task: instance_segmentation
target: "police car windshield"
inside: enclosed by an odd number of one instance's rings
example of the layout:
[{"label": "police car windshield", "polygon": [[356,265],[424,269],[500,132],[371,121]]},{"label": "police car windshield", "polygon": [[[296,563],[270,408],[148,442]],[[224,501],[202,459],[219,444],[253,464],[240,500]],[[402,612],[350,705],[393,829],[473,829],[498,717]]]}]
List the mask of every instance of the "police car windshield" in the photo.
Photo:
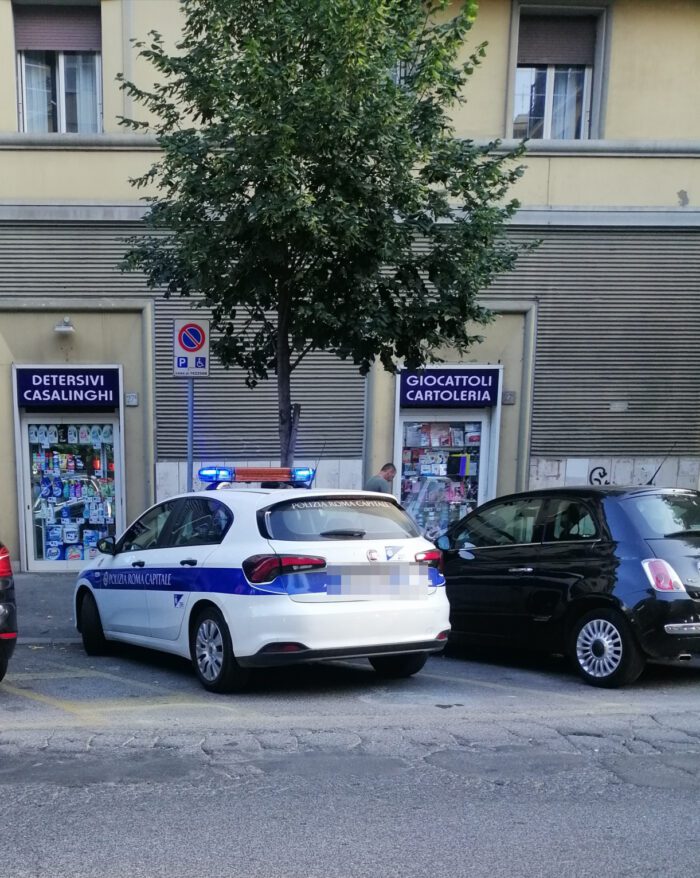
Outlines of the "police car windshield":
[{"label": "police car windshield", "polygon": [[319,497],[306,499],[299,499],[278,503],[267,511],[266,524],[270,538],[278,540],[301,541],[349,539],[358,540],[413,538],[420,535],[416,526],[406,513],[390,501],[368,498]]}]

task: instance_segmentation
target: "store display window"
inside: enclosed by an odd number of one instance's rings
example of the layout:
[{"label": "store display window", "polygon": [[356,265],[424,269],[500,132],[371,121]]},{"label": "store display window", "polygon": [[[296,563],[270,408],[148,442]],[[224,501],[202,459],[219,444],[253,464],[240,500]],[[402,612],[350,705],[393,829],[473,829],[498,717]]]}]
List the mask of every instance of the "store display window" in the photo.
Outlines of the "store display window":
[{"label": "store display window", "polygon": [[90,560],[98,554],[97,543],[100,538],[116,535],[115,506],[115,425],[105,420],[52,423],[48,419],[25,424],[31,470],[31,506],[34,560],[52,562]]},{"label": "store display window", "polygon": [[402,425],[401,479],[400,494],[402,503],[427,538],[434,539],[452,523],[460,519],[477,505],[479,494],[480,460],[482,445],[482,421],[451,420],[447,421],[404,421]]}]

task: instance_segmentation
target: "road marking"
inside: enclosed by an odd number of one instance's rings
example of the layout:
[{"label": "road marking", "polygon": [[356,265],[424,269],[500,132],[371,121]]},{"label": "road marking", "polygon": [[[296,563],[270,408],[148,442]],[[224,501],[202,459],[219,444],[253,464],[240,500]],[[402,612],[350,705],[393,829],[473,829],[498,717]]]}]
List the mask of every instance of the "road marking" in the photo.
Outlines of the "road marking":
[{"label": "road marking", "polygon": [[0,687],[14,695],[49,706],[53,707],[82,719],[86,718],[90,713],[90,709],[86,709],[76,702],[56,698],[32,691],[16,687],[4,681]]},{"label": "road marking", "polygon": [[[573,701],[580,704],[585,694],[575,695],[566,693],[552,692],[546,689],[540,689],[527,686],[523,686],[516,682],[510,684],[478,680],[468,677],[460,677],[449,675],[441,675],[421,672],[417,679],[429,678],[442,681],[458,683],[491,689],[513,691],[541,696],[546,695]],[[605,701],[606,706],[622,706],[625,702],[613,702]]]}]

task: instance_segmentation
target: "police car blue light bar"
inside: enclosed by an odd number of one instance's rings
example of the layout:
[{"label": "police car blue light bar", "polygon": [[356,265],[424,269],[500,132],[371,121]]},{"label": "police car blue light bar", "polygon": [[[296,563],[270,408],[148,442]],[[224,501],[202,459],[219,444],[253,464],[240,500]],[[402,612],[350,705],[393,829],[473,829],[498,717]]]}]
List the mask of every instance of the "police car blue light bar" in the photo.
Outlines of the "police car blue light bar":
[{"label": "police car blue light bar", "polygon": [[234,480],[234,475],[235,471],[231,468],[227,467],[207,467],[199,469],[198,474],[199,480],[203,482],[230,482]]},{"label": "police car blue light bar", "polygon": [[200,481],[209,483],[236,482],[256,482],[286,484],[290,484],[298,486],[309,486],[313,480],[315,473],[314,467],[242,467],[238,468],[222,467],[205,467],[200,469],[198,474]]}]

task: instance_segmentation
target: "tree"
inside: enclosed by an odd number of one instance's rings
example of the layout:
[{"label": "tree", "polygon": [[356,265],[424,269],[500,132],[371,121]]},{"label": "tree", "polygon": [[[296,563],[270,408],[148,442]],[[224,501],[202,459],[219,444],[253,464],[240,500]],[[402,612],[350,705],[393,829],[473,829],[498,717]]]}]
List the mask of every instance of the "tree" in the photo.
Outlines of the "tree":
[{"label": "tree", "polygon": [[506,196],[521,170],[513,161],[520,155],[455,137],[450,112],[463,101],[466,83],[485,54],[485,44],[459,60],[476,14],[476,2],[467,0],[454,12],[446,0],[181,0],[185,20],[181,40],[170,53],[157,32],[136,47],[155,69],[159,82],[148,91],[124,80],[121,86],[147,110],[152,121],[121,120],[130,129],[154,133],[161,150],[153,167],[133,184],[157,187],[145,216],[146,232],[131,239],[125,266],[145,271],[148,285],[169,295],[191,296],[210,311],[220,335],[213,348],[223,363],[244,369],[251,386],[275,373],[278,390],[281,464],[293,462],[290,374],[310,351],[326,350],[353,361],[365,375],[376,360],[393,372],[401,362],[412,369],[438,360],[436,349],[446,345],[464,353],[478,338],[467,325],[487,323],[491,316],[476,299],[498,273],[512,268],[519,250],[505,238],[505,223],[518,206]]}]

